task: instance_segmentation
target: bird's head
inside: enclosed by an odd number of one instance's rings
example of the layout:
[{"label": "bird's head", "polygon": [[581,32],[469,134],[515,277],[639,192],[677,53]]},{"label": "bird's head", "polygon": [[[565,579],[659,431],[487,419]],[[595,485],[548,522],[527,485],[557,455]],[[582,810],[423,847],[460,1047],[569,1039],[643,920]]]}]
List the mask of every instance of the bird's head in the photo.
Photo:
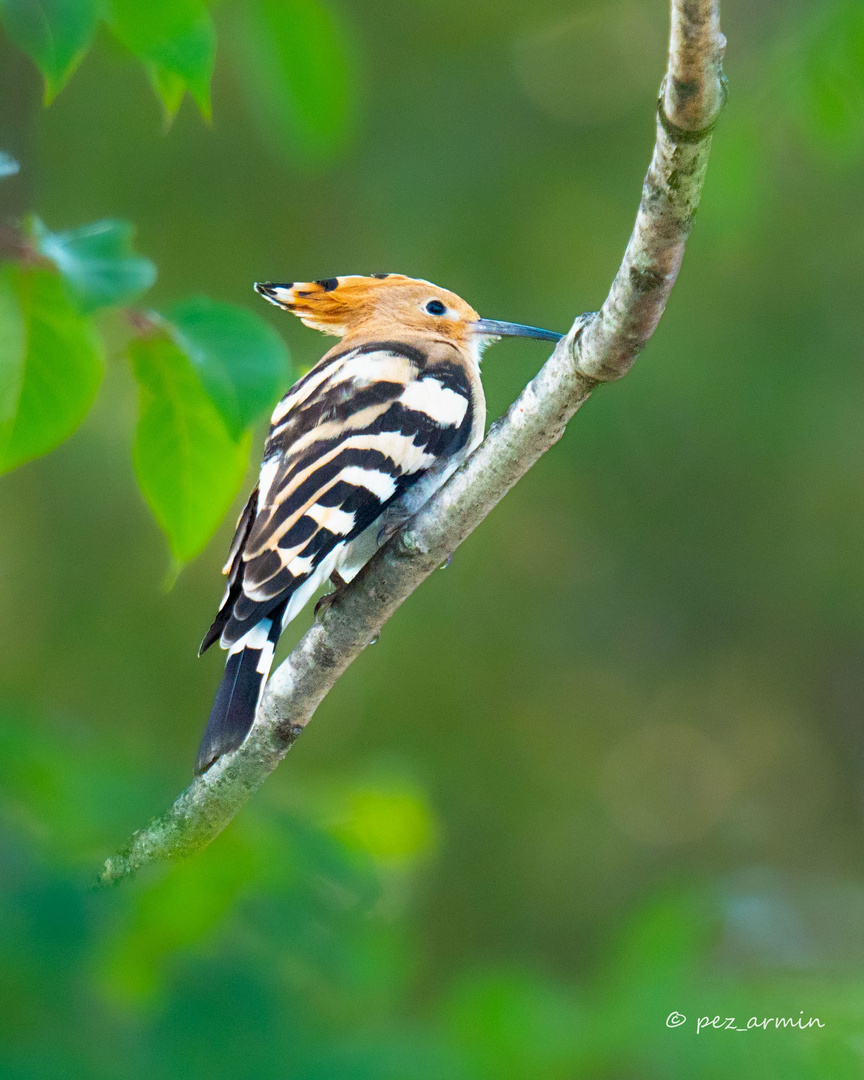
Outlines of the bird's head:
[{"label": "bird's head", "polygon": [[370,276],[351,275],[305,283],[257,283],[254,288],[270,302],[298,316],[309,327],[341,337],[397,338],[407,332],[445,340],[463,350],[479,353],[479,348],[493,339],[504,336],[524,336],[556,341],[563,335],[519,324],[482,319],[470,305],[455,294],[426,281],[397,274],[379,274]]}]

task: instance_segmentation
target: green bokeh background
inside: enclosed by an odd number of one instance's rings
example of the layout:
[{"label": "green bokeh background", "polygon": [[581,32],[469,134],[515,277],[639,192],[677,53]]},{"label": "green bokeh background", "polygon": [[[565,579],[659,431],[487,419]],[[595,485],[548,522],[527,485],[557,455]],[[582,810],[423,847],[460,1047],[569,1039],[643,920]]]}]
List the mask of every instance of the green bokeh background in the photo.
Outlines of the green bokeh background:
[{"label": "green bokeh background", "polygon": [[[129,454],[137,397],[127,363],[115,357],[94,412],[69,443],[0,480],[0,1076],[16,1079],[224,1077],[375,1080],[638,1080],[663,1077],[848,1078],[864,1073],[864,865],[862,861],[864,617],[862,388],[864,9],[860,3],[729,3],[723,9],[731,98],[716,135],[702,205],[670,308],[644,355],[623,383],[597,391],[559,444],[397,615],[333,691],[288,759],[226,833],[196,859],[99,894],[88,888],[103,857],[184,787],[219,676],[220,657],[194,655],[218,598],[232,519],[166,594],[166,547],[136,488]],[[236,62],[235,3],[215,6],[218,43],[211,126],[186,102],[169,130],[142,70],[103,33],[68,86],[45,111],[37,72],[5,38],[0,43],[0,142],[23,166],[2,188],[4,215],[35,211],[55,230],[116,216],[138,225],[138,246],[160,269],[148,301],[161,308],[198,293],[255,309],[285,335],[298,371],[316,360],[327,341],[253,297],[251,282],[394,270],[431,279],[464,295],[483,315],[558,328],[601,303],[628,236],[650,150],[668,14],[662,1],[344,0],[337,8],[351,56],[346,131],[326,147],[296,144],[248,110]],[[483,368],[491,418],[503,411],[546,356],[542,344],[507,341],[489,351]],[[825,1028],[695,1032],[704,1017],[819,1017]]]}]

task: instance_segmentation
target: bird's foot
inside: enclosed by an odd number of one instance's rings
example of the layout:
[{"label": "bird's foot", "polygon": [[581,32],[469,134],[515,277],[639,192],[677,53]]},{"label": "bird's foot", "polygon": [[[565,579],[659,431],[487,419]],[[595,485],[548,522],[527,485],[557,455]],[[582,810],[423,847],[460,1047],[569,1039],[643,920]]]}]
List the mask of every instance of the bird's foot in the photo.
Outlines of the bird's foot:
[{"label": "bird's foot", "polygon": [[337,571],[333,571],[330,577],[330,582],[333,586],[333,591],[322,595],[317,602],[314,611],[315,617],[330,606],[339,594],[339,591],[346,585],[345,581]]}]

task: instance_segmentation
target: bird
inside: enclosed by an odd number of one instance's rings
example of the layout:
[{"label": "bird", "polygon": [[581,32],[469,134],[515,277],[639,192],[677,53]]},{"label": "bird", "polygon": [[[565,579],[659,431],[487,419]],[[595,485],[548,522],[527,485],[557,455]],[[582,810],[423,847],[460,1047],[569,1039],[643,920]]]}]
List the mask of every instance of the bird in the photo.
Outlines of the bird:
[{"label": "bird", "polygon": [[272,304],[299,317],[305,325],[342,339],[281,398],[272,414],[258,482],[241,512],[223,571],[228,581],[219,610],[201,645],[199,656],[217,641],[229,655],[196,760],[195,773],[202,776],[219,758],[242,745],[253,726],[280,634],[328,579],[338,590],[358,573],[384,540],[412,517],[482,441],[487,414],[479,364],[485,346],[504,336],[520,336],[558,342],[562,334],[525,325],[484,319],[457,294],[426,281],[399,274],[347,275],[303,283],[255,283],[255,290]]}]

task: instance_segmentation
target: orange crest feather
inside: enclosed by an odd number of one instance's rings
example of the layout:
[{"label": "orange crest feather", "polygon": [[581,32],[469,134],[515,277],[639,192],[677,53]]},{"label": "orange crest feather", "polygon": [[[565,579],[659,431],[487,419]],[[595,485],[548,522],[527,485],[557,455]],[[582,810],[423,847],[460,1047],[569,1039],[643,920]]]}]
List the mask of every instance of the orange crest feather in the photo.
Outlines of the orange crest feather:
[{"label": "orange crest feather", "polygon": [[[426,281],[399,274],[378,274],[369,276],[351,275],[309,282],[256,284],[256,290],[276,305],[296,315],[306,326],[336,336],[347,336],[377,323],[376,330],[388,322],[406,329],[439,333],[446,330],[453,334],[459,325],[459,337],[469,333],[467,324],[478,318],[477,313],[464,301],[455,294]],[[446,320],[437,319],[422,309],[431,299],[441,301],[454,318]]]}]

